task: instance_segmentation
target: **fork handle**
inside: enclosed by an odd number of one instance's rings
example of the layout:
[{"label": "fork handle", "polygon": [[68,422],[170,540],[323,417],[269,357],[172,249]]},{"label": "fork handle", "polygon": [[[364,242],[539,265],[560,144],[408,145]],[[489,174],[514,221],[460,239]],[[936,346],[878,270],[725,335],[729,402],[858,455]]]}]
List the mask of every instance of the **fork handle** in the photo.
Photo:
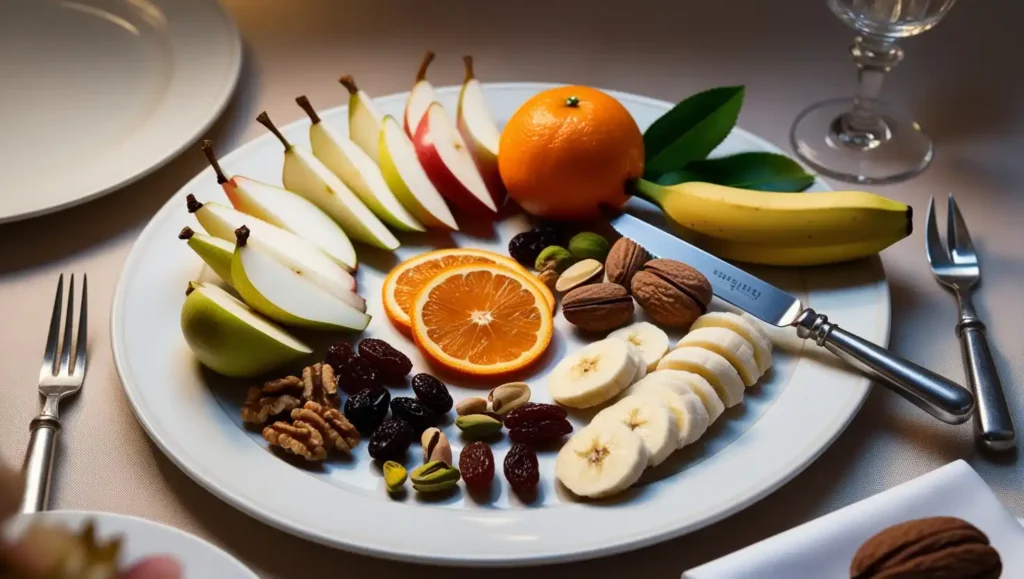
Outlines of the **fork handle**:
[{"label": "fork handle", "polygon": [[977,401],[975,412],[976,422],[981,444],[989,450],[1004,451],[1012,449],[1016,446],[1014,425],[1004,394],[1002,384],[987,341],[985,326],[980,320],[968,318],[958,323],[957,332],[960,340],[964,363],[964,368]]},{"label": "fork handle", "polygon": [[33,513],[47,510],[48,506],[52,474],[56,449],[57,437],[61,427],[60,422],[52,416],[42,415],[33,420],[31,424],[31,436],[26,457],[25,468],[25,490],[19,512],[26,513]]}]

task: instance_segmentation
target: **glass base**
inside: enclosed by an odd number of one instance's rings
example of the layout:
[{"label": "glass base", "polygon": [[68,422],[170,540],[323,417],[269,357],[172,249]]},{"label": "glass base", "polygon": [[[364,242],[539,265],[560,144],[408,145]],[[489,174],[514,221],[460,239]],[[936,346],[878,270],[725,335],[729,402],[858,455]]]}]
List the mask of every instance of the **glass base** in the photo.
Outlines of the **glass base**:
[{"label": "glass base", "polygon": [[790,134],[791,144],[798,157],[819,173],[837,179],[861,183],[888,183],[900,181],[917,175],[929,165],[933,157],[932,141],[906,113],[893,105],[883,102],[877,102],[878,123],[868,130],[854,130],[850,115],[853,105],[853,99],[835,99],[816,104],[802,112],[795,121]]}]

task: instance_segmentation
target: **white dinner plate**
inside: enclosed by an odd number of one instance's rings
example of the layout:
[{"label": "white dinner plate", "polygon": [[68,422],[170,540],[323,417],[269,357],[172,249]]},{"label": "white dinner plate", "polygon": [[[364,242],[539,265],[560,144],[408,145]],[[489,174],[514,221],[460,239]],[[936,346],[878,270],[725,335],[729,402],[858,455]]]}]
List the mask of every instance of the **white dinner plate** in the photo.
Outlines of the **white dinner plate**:
[{"label": "white dinner plate", "polygon": [[124,569],[149,556],[166,555],[174,558],[182,566],[183,576],[188,579],[257,579],[256,575],[233,557],[210,543],[177,529],[145,519],[110,513],[78,511],[50,511],[40,513],[19,515],[6,525],[5,530],[8,537],[16,537],[32,522],[42,520],[50,524],[60,524],[76,531],[82,530],[89,521],[94,523],[97,541],[106,542],[118,538],[122,539],[120,563]]},{"label": "white dinner plate", "polygon": [[[183,225],[198,226],[186,211],[186,193],[195,193],[199,200],[228,202],[209,169],[184,186],[150,222],[132,250],[117,289],[111,322],[115,363],[137,417],[154,440],[184,471],[217,496],[265,522],[313,541],[383,557],[442,564],[489,565],[533,564],[593,557],[633,549],[698,529],[745,507],[774,490],[805,468],[833,441],[856,413],[869,390],[869,380],[842,367],[825,352],[809,352],[790,330],[780,330],[774,369],[741,405],[729,411],[701,440],[646,475],[643,484],[612,501],[588,503],[573,499],[553,478],[553,452],[540,453],[541,485],[537,501],[525,505],[511,493],[500,472],[508,441],[493,444],[498,471],[492,496],[480,502],[460,492],[434,501],[420,497],[388,498],[380,474],[361,443],[353,460],[332,462],[319,469],[301,469],[269,453],[259,434],[242,429],[238,411],[248,384],[221,380],[197,365],[180,333],[179,314],[188,281],[204,274],[202,262],[176,236]],[[889,314],[888,288],[878,259],[831,268],[758,271],[850,330],[880,345],[888,340]],[[506,253],[508,240],[525,225],[518,215],[490,230],[489,224],[468,234],[407,237],[395,256],[360,246],[359,292],[367,298],[373,320],[364,335],[382,338],[407,352],[415,363],[414,372],[431,370],[411,342],[389,324],[378,298],[383,278],[397,261],[441,245],[475,246]],[[283,160],[280,144],[268,134],[221,158],[226,171],[279,184]],[[535,401],[549,401],[545,378],[560,358],[584,344],[560,315],[556,318],[556,336],[547,354],[525,378],[532,384]],[[552,85],[518,83],[488,85],[485,92],[496,117],[503,123],[527,98]],[[612,91],[644,128],[671,107],[670,103]],[[761,139],[736,128],[717,153],[777,149]],[[456,399],[484,393],[492,386],[445,375]],[[401,115],[406,95],[398,94],[376,100],[383,114]],[[304,119],[282,129],[291,142],[307,144],[308,123]],[[320,116],[346,131],[347,110],[337,107]],[[439,89],[442,104],[454,111],[458,88]],[[446,429],[457,453],[463,444],[450,420]],[[418,465],[420,448],[414,444],[406,465]],[[297,116],[297,110],[269,111],[276,117]],[[411,396],[410,388],[391,389],[394,396]]]},{"label": "white dinner plate", "polygon": [[225,107],[238,79],[242,58],[240,37],[233,22],[215,0],[5,0],[0,3],[0,86],[0,160],[0,222],[22,219],[72,206],[123,186],[164,164],[204,132]]}]

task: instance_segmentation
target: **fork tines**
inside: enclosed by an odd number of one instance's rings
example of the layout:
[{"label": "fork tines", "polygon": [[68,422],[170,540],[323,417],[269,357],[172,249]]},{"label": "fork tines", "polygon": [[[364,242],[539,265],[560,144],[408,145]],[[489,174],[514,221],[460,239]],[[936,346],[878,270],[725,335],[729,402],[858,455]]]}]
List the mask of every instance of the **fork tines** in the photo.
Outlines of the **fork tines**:
[{"label": "fork tines", "polygon": [[[59,278],[40,376],[68,376],[80,379],[84,376],[86,364],[87,328],[87,276],[83,274],[81,301],[78,317],[77,336],[73,341],[75,280],[74,275],[70,276],[63,336],[60,330],[62,314],[64,276],[62,273]],[[57,364],[57,350],[62,341],[59,364]],[[71,360],[71,352],[73,345],[75,349],[74,361]]]},{"label": "fork tines", "polygon": [[[965,221],[958,207],[952,194],[948,198],[946,244],[942,243],[935,215],[935,203],[934,198],[930,199],[926,221],[926,254],[929,262],[938,275],[959,273],[961,275],[978,275],[977,269],[979,264],[978,258]],[[975,270],[970,272],[963,270]]]}]

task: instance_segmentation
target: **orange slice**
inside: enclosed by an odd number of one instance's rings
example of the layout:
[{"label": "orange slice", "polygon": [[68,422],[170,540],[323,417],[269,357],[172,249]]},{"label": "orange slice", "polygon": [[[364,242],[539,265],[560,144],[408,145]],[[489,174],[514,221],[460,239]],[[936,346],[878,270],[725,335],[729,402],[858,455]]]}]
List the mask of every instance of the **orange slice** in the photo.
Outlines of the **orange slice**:
[{"label": "orange slice", "polygon": [[426,283],[414,299],[411,316],[413,338],[422,351],[437,363],[460,372],[476,375],[492,375],[508,373],[525,367],[537,359],[549,345],[552,336],[553,316],[544,294],[530,281],[531,273],[524,274],[496,264],[473,264],[446,269]]},{"label": "orange slice", "polygon": [[454,267],[479,263],[492,263],[504,266],[520,273],[541,292],[549,307],[549,311],[553,312],[555,303],[554,296],[543,282],[513,259],[490,251],[470,248],[454,248],[431,251],[409,259],[395,267],[386,278],[381,292],[386,314],[392,323],[404,331],[408,331],[411,326],[410,314],[413,300],[418,292],[428,281],[441,272]]}]

